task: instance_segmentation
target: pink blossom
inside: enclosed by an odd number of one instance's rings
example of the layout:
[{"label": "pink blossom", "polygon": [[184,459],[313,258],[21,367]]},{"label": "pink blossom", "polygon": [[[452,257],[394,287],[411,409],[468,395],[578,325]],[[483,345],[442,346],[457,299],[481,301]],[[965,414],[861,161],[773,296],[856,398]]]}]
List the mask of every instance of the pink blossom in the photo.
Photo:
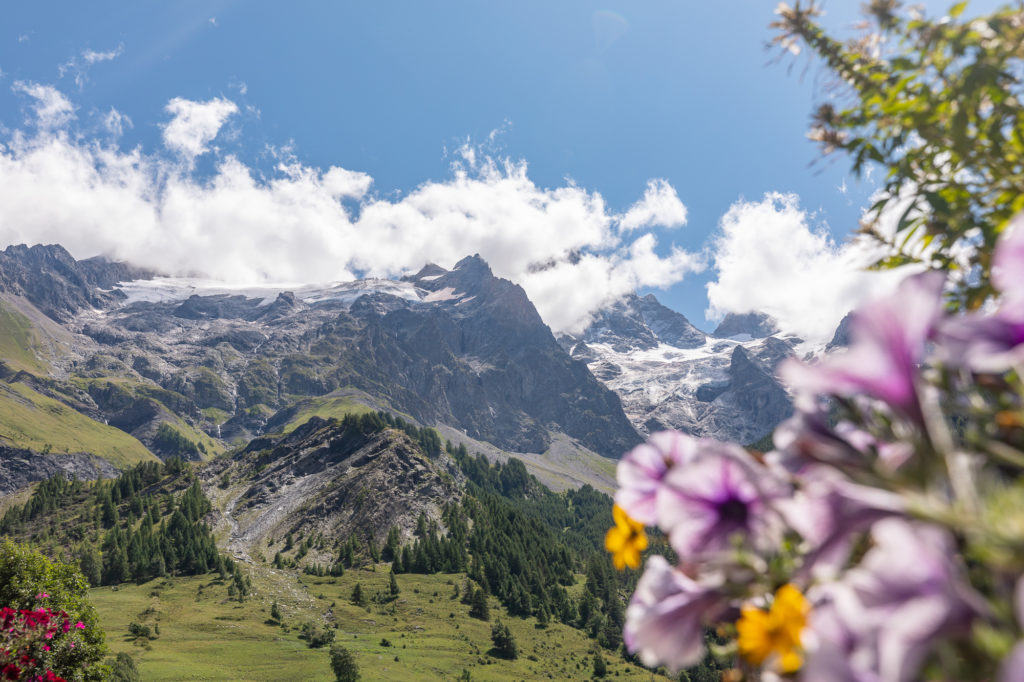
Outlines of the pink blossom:
[{"label": "pink blossom", "polygon": [[803,672],[804,680],[883,680],[887,682],[908,682],[919,678],[920,667],[934,643],[945,637],[961,635],[969,631],[973,619],[985,610],[982,599],[961,580],[961,569],[955,562],[955,543],[947,531],[938,528],[897,519],[887,519],[875,523],[871,530],[874,545],[857,567],[847,572],[843,580],[826,588],[827,603],[814,609],[810,626],[818,646]]},{"label": "pink blossom", "polygon": [[640,579],[625,615],[626,620],[623,635],[628,650],[639,655],[640,659],[648,666],[663,664],[675,671],[696,664],[702,659],[704,651],[703,627],[706,622],[712,622],[725,606],[721,595],[714,589],[701,585],[670,565],[662,556],[654,555],[647,560],[644,574]]},{"label": "pink blossom", "polygon": [[848,351],[830,356],[813,366],[791,359],[780,365],[780,375],[791,388],[802,394],[849,396],[864,394],[881,400],[915,421],[923,420],[917,393],[917,367],[923,358],[926,342],[941,314],[941,296],[945,278],[942,273],[931,271],[908,277],[893,295],[864,305],[855,313],[851,323],[851,345]]},{"label": "pink blossom", "polygon": [[79,629],[85,629],[85,627],[86,627],[82,621],[79,621],[75,623],[75,627]]},{"label": "pink blossom", "polygon": [[639,445],[624,456],[617,466],[617,477],[619,488],[615,495],[615,501],[630,517],[646,525],[654,525],[656,521],[655,499],[657,490],[668,471],[679,465],[694,461],[699,450],[706,442],[676,431],[664,431],[653,434],[646,443]]},{"label": "pink blossom", "polygon": [[757,463],[739,446],[708,440],[699,460],[689,465],[673,468],[666,476],[656,498],[658,525],[669,534],[670,543],[683,561],[687,562],[730,548],[734,536],[738,535],[755,548],[765,550],[775,545],[781,537],[781,518],[772,506],[774,502],[790,493],[788,486],[767,468]]}]

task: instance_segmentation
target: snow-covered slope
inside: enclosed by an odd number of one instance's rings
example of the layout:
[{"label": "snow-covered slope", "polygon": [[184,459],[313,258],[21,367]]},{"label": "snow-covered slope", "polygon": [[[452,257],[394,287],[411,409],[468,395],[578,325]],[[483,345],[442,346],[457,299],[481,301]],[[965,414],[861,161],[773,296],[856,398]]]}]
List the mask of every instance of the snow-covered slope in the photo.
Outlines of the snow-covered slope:
[{"label": "snow-covered slope", "polygon": [[798,338],[779,335],[771,319],[759,314],[728,316],[711,336],[697,330],[684,316],[661,305],[652,294],[641,298],[631,295],[600,312],[581,336],[562,336],[560,341],[573,358],[586,362],[594,375],[619,395],[626,413],[636,428],[644,434],[672,427],[696,435],[753,443],[772,431],[791,411],[790,398],[774,376],[774,368],[803,342]]}]

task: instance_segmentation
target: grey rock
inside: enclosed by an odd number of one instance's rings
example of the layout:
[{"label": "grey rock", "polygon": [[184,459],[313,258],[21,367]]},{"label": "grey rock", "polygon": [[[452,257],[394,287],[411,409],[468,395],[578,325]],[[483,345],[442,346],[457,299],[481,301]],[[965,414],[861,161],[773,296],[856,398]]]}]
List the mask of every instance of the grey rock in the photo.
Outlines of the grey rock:
[{"label": "grey rock", "polygon": [[718,338],[726,338],[746,334],[753,338],[762,338],[777,334],[779,330],[776,321],[767,314],[758,312],[740,313],[728,313],[711,335]]}]

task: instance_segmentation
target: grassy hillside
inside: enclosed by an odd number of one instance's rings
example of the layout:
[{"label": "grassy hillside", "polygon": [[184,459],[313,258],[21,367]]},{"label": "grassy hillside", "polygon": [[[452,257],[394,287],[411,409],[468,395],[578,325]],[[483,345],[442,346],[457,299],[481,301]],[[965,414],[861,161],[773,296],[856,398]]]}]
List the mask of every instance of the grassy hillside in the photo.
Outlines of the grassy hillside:
[{"label": "grassy hillside", "polygon": [[[379,565],[376,571],[351,570],[338,578],[295,577],[290,572],[250,567],[255,595],[243,603],[227,600],[227,584],[208,576],[152,581],[143,585],[97,588],[90,592],[113,652],[125,651],[136,657],[144,680],[333,680],[328,661],[328,648],[310,649],[299,636],[303,622],[312,621],[336,626],[335,641],[352,651],[364,680],[455,680],[467,669],[473,680],[590,680],[592,675],[592,643],[580,631],[553,622],[547,629],[536,628],[536,620],[508,616],[492,598],[490,623],[468,617],[469,607],[452,597],[455,585],[462,585],[465,575],[398,575],[400,594],[392,603],[356,607],[349,600],[356,582],[369,597],[388,588],[387,566]],[[509,626],[519,646],[520,657],[512,662],[489,655],[491,626],[497,617]],[[609,677],[616,679],[666,680],[604,651]],[[159,635],[152,640],[138,639],[129,634],[129,624],[159,625]],[[277,601],[283,613],[284,628],[268,622],[272,603]]]},{"label": "grassy hillside", "polygon": [[16,371],[22,370],[35,373],[45,372],[45,367],[37,356],[38,340],[30,320],[4,301],[0,299],[0,359],[12,369]]},{"label": "grassy hillside", "polygon": [[0,382],[0,443],[42,451],[57,453],[72,452],[88,452],[103,457],[120,468],[144,461],[156,461],[155,457],[134,437],[115,428],[93,420],[57,401],[39,393],[24,384]]},{"label": "grassy hillside", "polygon": [[348,396],[337,397],[333,396],[320,397],[303,399],[294,406],[294,414],[281,430],[282,433],[289,433],[315,416],[325,419],[341,419],[348,414],[362,415],[375,411],[374,409]]}]

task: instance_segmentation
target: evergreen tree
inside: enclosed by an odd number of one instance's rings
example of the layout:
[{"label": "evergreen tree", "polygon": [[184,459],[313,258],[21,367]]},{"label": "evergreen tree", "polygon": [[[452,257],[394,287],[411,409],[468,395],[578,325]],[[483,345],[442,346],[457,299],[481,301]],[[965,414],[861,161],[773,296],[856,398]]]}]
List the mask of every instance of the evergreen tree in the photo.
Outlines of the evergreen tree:
[{"label": "evergreen tree", "polygon": [[400,589],[395,575],[394,571],[391,571],[389,577],[389,591],[392,596],[396,596],[400,593]]},{"label": "evergreen tree", "polygon": [[92,546],[86,546],[81,551],[79,561],[79,566],[81,571],[88,581],[91,587],[98,587],[101,583],[101,575],[102,565],[98,554]]},{"label": "evergreen tree", "polygon": [[500,657],[511,660],[518,658],[518,647],[512,634],[508,627],[499,620],[493,625],[491,635],[495,653]]},{"label": "evergreen tree", "polygon": [[486,595],[481,588],[477,588],[473,594],[469,614],[471,617],[486,621],[489,621],[489,608]]},{"label": "evergreen tree", "polygon": [[599,651],[595,650],[593,656],[593,676],[596,678],[604,678],[607,674],[607,667],[602,655]]},{"label": "evergreen tree", "polygon": [[332,670],[336,677],[336,682],[355,682],[360,679],[358,667],[352,654],[347,649],[340,645],[334,643],[330,650],[330,662]]},{"label": "evergreen tree", "polygon": [[351,593],[351,604],[362,607],[366,605],[366,599],[362,589],[361,584],[357,582],[354,587]]},{"label": "evergreen tree", "polygon": [[117,656],[111,668],[110,682],[141,682],[142,679],[134,660],[131,655],[121,652]]}]

